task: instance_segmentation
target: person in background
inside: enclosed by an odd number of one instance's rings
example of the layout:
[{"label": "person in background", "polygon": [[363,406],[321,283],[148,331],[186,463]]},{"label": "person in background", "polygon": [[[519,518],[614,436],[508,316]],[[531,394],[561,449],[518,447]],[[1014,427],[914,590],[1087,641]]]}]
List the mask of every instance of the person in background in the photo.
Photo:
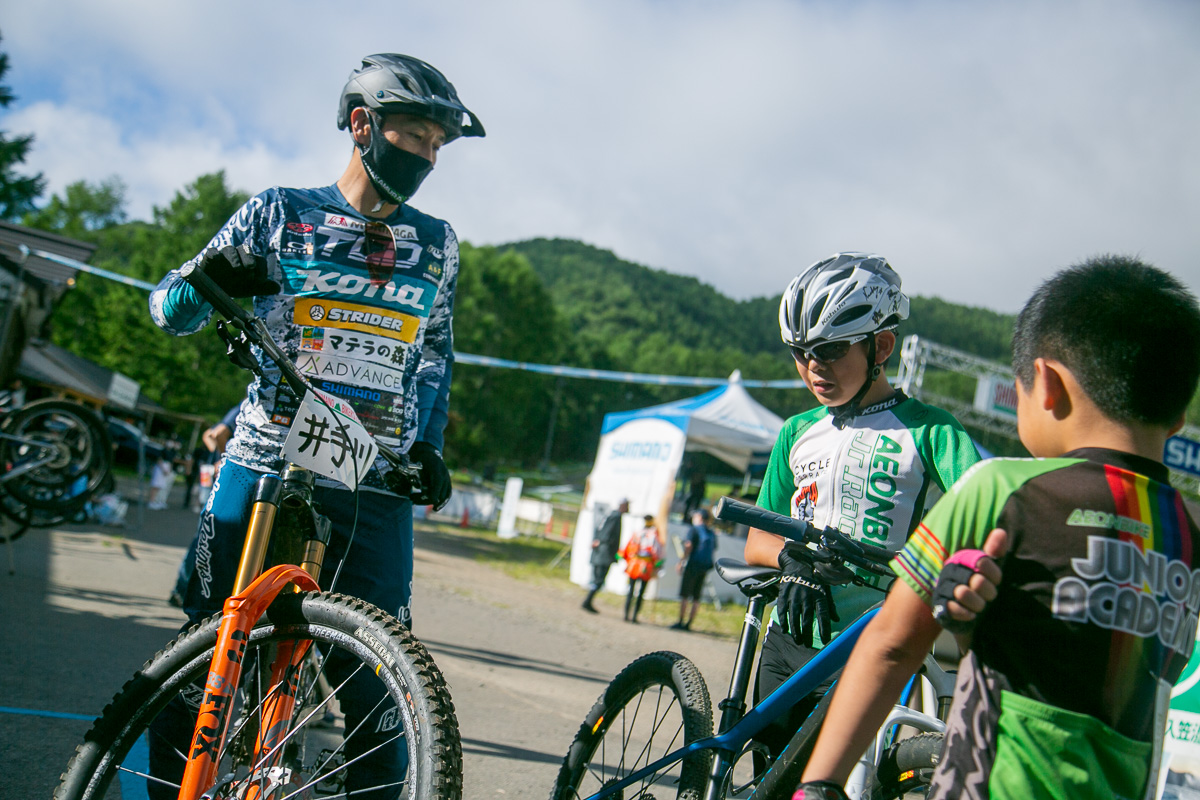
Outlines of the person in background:
[{"label": "person in background", "polygon": [[684,544],[684,557],[675,568],[682,576],[680,592],[680,614],[678,622],[672,625],[672,629],[690,630],[698,609],[702,588],[708,572],[713,568],[716,546],[716,535],[708,525],[709,513],[702,508],[692,514],[692,524]]},{"label": "person in background", "polygon": [[631,537],[622,551],[622,556],[626,561],[626,573],[630,581],[625,606],[625,620],[636,624],[647,585],[655,576],[661,564],[662,550],[662,539],[653,515],[644,515],[644,526]]},{"label": "person in background", "polygon": [[151,510],[166,510],[170,490],[174,482],[173,455],[172,451],[167,450],[161,455],[152,468],[149,484],[150,488],[150,494],[147,508]]},{"label": "person in background", "polygon": [[684,520],[689,519],[693,511],[699,508],[705,499],[707,487],[704,471],[699,464],[693,464],[689,475],[689,492],[686,498],[682,516]]},{"label": "person in background", "polygon": [[590,560],[593,571],[592,583],[581,608],[591,613],[599,613],[592,603],[596,594],[604,585],[609,569],[616,559],[620,543],[622,517],[629,510],[629,501],[623,499],[615,510],[608,514],[592,542]]}]

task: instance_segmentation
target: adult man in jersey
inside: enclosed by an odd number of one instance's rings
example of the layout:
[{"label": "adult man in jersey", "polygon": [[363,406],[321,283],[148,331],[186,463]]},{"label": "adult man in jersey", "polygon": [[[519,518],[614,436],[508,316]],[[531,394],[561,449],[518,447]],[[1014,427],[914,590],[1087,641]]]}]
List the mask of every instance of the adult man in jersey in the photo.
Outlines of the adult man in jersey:
[{"label": "adult man in jersey", "polygon": [[[383,54],[366,57],[344,87],[336,116],[339,129],[348,130],[354,144],[348,165],[336,184],[316,189],[271,188],[251,199],[224,225],[204,251],[191,260],[232,297],[252,297],[255,313],[265,320],[275,339],[317,388],[346,399],[376,439],[406,453],[420,465],[426,494],[416,501],[441,506],[450,496],[450,477],[440,454],[447,414],[452,358],[451,318],[458,267],[458,243],[450,224],[417,211],[407,202],[433,168],[442,145],[457,138],[485,135],[480,121],[460,103],[453,85],[435,68],[408,55]],[[257,477],[280,468],[280,449],[296,414],[298,399],[279,389],[278,368],[263,360],[262,376],[251,383],[212,496],[200,519],[195,569],[184,598],[184,608],[193,622],[218,610],[231,590]],[[333,523],[334,537],[324,562],[327,576],[340,569],[337,591],[357,596],[408,623],[412,575],[412,502],[391,492],[377,469],[362,482],[358,499],[341,485],[320,478],[314,498]],[[371,751],[395,724],[395,711],[352,698],[342,702],[348,732],[365,716],[364,735],[347,739],[347,759],[369,752],[347,772],[346,790],[388,785],[403,777],[403,741]],[[156,325],[177,336],[196,332],[207,324],[213,309],[172,269],[150,296],[150,310]],[[371,798],[392,796],[397,789],[368,793]],[[167,753],[166,766],[151,764],[154,771],[175,767]]]}]

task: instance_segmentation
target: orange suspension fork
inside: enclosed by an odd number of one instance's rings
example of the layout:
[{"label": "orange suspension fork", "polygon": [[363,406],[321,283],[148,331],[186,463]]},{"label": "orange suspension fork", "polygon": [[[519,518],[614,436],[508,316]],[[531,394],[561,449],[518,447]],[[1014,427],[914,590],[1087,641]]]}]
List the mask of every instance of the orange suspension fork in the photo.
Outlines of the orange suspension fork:
[{"label": "orange suspension fork", "polygon": [[[220,754],[225,744],[234,691],[241,678],[243,654],[250,630],[282,590],[293,582],[298,590],[317,590],[319,585],[309,573],[293,565],[277,566],[260,575],[280,495],[281,482],[274,476],[264,476],[259,483],[236,580],[233,595],[225,601],[216,646],[192,740],[179,795],[180,800],[196,800],[215,783]],[[277,680],[284,677],[288,665],[297,665],[307,651],[307,644],[297,648],[294,643],[285,643],[272,669],[272,691],[276,691]],[[272,724],[277,729],[279,720],[288,720],[295,702],[275,703]],[[260,747],[264,740],[260,729]]]}]

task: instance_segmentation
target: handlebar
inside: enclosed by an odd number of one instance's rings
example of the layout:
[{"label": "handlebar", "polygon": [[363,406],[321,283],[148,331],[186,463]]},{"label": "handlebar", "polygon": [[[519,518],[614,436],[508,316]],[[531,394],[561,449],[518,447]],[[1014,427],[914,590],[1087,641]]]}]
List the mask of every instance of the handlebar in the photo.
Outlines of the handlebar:
[{"label": "handlebar", "polygon": [[[180,274],[215,311],[240,331],[251,344],[258,346],[269,359],[280,369],[282,377],[298,398],[302,398],[307,390],[316,396],[320,394],[299,371],[271,336],[262,320],[246,311],[229,295],[194,263],[190,263],[180,269]],[[406,482],[407,486],[398,490],[405,494],[420,494],[420,470],[405,457],[376,439],[378,454],[395,470],[400,473],[397,477]]]},{"label": "handlebar", "polygon": [[840,560],[876,575],[891,577],[893,573],[887,566],[894,554],[881,548],[862,544],[850,538],[836,528],[828,527],[821,529],[805,521],[785,516],[760,507],[725,497],[719,500],[713,509],[713,515],[719,519],[743,524],[796,541],[814,544],[817,549],[802,547],[794,548],[813,561],[828,563],[835,560]]}]

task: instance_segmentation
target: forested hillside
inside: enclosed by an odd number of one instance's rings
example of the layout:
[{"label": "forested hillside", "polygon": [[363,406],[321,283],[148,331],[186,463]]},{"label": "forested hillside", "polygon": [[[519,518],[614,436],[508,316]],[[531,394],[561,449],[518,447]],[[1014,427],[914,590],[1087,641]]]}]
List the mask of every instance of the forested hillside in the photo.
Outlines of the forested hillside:
[{"label": "forested hillside", "polygon": [[[796,371],[777,335],[778,296],[736,301],[697,280],[624,261],[608,251],[571,240],[537,239],[495,247],[462,246],[455,321],[456,351],[522,361],[649,373],[724,378],[739,368],[747,379],[795,379]],[[490,463],[537,464],[549,453],[551,462],[591,461],[603,415],[698,394],[704,389],[572,379],[458,363],[455,367],[446,448],[453,464],[480,467]],[[52,319],[54,342],[139,381],[146,396],[171,409],[218,417],[242,397],[248,376],[225,361],[222,346],[212,329],[187,337],[169,337],[151,324],[144,291],[83,274]],[[75,184],[23,219],[26,224],[97,243],[92,264],[154,283],[200,249],[245,198],[218,173],[204,176],[180,190],[169,204],[155,210],[151,221],[126,221],[120,183]],[[991,359],[1007,361],[1012,317],[933,298],[913,297],[911,318],[900,330]],[[806,390],[752,390],[754,397],[784,417],[809,407],[815,402]],[[971,380],[947,383],[950,390],[969,400]]]}]

